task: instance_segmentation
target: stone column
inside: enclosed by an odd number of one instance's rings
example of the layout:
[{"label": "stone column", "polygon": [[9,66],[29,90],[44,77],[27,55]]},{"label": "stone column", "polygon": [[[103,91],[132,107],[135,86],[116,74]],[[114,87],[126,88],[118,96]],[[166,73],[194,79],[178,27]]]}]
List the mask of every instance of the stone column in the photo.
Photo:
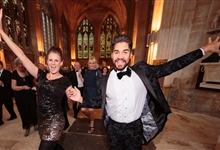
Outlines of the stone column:
[{"label": "stone column", "polygon": [[77,56],[76,51],[76,47],[77,43],[76,42],[76,37],[78,37],[74,35],[76,34],[71,33],[70,38],[70,43],[71,57],[71,62],[74,62],[76,59],[76,54]]},{"label": "stone column", "polygon": [[147,35],[150,23],[149,20],[149,16],[151,9],[151,1],[145,0],[136,0],[135,13],[134,20],[133,37],[133,47],[135,50],[135,56],[134,63],[139,61],[141,60],[145,60],[146,58],[146,43]]},{"label": "stone column", "polygon": [[58,32],[57,38],[58,36],[58,44],[61,49],[63,49],[62,44],[62,32],[61,34],[62,28],[62,24],[60,23],[58,23],[58,29],[57,34]]}]

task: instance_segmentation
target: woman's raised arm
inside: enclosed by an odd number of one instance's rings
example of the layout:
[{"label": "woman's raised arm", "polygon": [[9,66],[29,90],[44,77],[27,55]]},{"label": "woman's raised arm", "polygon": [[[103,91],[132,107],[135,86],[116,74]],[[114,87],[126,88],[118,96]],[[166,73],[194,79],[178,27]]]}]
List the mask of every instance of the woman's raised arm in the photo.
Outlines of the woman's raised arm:
[{"label": "woman's raised arm", "polygon": [[1,37],[2,37],[9,47],[14,53],[22,62],[23,64],[30,74],[36,78],[37,78],[37,74],[38,70],[37,66],[34,65],[30,60],[18,46],[13,42],[3,30],[2,25],[2,21],[3,11],[4,10],[0,9],[0,33]]}]

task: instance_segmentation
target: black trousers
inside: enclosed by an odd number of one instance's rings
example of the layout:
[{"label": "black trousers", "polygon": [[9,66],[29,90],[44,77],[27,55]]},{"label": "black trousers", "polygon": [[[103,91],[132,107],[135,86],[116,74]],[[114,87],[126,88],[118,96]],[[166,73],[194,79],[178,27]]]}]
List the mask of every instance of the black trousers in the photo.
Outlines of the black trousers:
[{"label": "black trousers", "polygon": [[[79,107],[78,106],[78,102],[77,102],[73,103],[74,118],[75,117],[76,117],[81,108]],[[83,95],[82,96],[83,92],[83,87],[79,88],[78,88],[81,94],[82,97]]]},{"label": "black trousers", "polygon": [[143,126],[142,124],[141,119],[139,119],[130,123],[119,123],[109,118],[109,119],[106,124],[107,138],[109,146],[109,150],[142,150],[143,128]]},{"label": "black trousers", "polygon": [[5,99],[1,99],[0,102],[0,114],[1,120],[3,116],[2,113],[2,105],[4,104],[7,110],[11,116],[12,117],[16,117],[16,116],[13,106],[13,102],[12,98],[9,98]]}]

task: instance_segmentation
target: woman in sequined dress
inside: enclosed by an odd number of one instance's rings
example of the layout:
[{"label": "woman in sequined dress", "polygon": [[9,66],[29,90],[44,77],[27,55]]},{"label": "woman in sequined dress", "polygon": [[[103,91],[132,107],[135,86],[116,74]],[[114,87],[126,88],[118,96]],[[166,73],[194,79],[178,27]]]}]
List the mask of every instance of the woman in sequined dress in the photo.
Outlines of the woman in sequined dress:
[{"label": "woman in sequined dress", "polygon": [[2,37],[9,47],[14,53],[23,63],[23,64],[30,74],[36,78],[38,83],[37,86],[38,101],[37,106],[38,125],[38,129],[41,140],[39,147],[39,150],[62,150],[63,148],[58,144],[58,140],[59,140],[63,131],[64,125],[65,124],[63,112],[61,105],[62,98],[66,93],[68,99],[76,101],[82,103],[82,98],[78,89],[71,86],[71,82],[69,78],[65,77],[59,73],[60,68],[63,63],[63,58],[61,49],[57,47],[53,47],[48,50],[47,56],[47,60],[48,72],[44,72],[44,71],[40,69],[31,62],[24,53],[5,33],[2,28],[2,15],[3,13],[1,8],[0,10],[0,33]]}]

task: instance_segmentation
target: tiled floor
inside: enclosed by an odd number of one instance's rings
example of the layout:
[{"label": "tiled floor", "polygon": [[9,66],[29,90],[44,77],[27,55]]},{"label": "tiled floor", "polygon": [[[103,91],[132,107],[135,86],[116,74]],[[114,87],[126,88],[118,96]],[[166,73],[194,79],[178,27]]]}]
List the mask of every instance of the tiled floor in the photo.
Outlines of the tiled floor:
[{"label": "tiled floor", "polygon": [[[216,145],[218,138],[220,134],[220,118],[213,117],[196,113],[188,113],[174,109],[173,108],[173,113],[169,115],[167,123],[163,132],[158,135],[153,141],[156,147],[156,150],[215,150]],[[7,118],[10,118],[8,113],[3,106],[3,115],[4,125],[0,126],[0,150],[37,150],[40,141],[39,139],[38,132],[31,128],[30,134],[28,137],[24,137],[25,130],[22,129],[21,124],[21,120],[19,114],[17,119],[11,121],[7,121]],[[71,110],[68,113],[70,123],[74,122],[75,119],[72,116],[73,114]],[[97,118],[100,118],[100,110],[96,110],[96,114]],[[80,112],[78,117],[85,117]],[[17,107],[15,105],[15,109],[17,113],[17,111]]]}]

